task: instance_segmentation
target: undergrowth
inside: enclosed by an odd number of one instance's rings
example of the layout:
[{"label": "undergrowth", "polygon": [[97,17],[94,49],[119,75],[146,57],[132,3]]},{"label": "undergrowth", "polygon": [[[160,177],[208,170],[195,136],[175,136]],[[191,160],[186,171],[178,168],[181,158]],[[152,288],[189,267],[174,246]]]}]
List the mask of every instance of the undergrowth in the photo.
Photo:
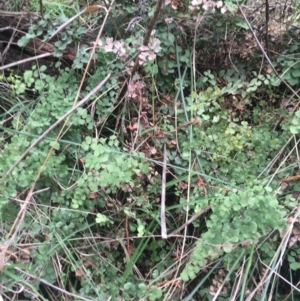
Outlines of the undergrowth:
[{"label": "undergrowth", "polygon": [[[147,1],[111,3],[100,6],[77,2],[75,8],[70,8],[67,2],[39,2],[27,8],[42,15],[31,19],[32,24],[14,45],[24,50],[35,39],[52,45],[53,55],[58,61],[40,64],[38,60],[25,70],[2,67],[1,82],[0,222],[2,235],[0,247],[0,296],[6,300],[211,300],[296,300],[299,295],[299,196],[298,135],[300,131],[299,97],[298,44],[296,29],[298,5],[289,2],[284,12],[284,31],[274,30],[278,23],[270,22],[270,38],[264,40],[263,24],[267,22],[252,14],[257,5],[255,0],[240,7],[234,2],[195,1],[172,1],[160,9],[157,20],[153,19],[160,1],[150,6]],[[146,46],[144,38],[154,20],[155,27]],[[73,106],[86,97],[86,102],[69,115]],[[76,56],[70,61],[63,61],[72,48]],[[283,12],[272,2],[274,18]],[[66,113],[65,118],[59,125],[53,126]],[[19,9],[19,4],[9,7],[11,11]],[[96,86],[98,92],[90,94]],[[42,136],[50,128],[49,135]]]}]

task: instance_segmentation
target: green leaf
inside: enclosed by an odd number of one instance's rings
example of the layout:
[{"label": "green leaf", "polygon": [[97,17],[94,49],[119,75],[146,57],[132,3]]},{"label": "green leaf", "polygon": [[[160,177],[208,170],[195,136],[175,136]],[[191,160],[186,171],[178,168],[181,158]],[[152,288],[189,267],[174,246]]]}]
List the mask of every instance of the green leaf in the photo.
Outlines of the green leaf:
[{"label": "green leaf", "polygon": [[300,126],[290,126],[290,132],[295,135],[300,133]]},{"label": "green leaf", "polygon": [[295,271],[300,269],[300,262],[293,262],[289,264],[290,268]]},{"label": "green leaf", "polygon": [[52,149],[59,150],[60,148],[60,144],[56,142],[55,143],[54,141],[50,143],[50,146],[54,148]]},{"label": "green leaf", "polygon": [[144,223],[142,223],[139,219],[138,221],[138,226],[137,231],[138,229],[138,235],[139,237],[143,236],[145,231],[145,227]]},{"label": "green leaf", "polygon": [[61,57],[63,53],[62,52],[62,51],[55,47],[54,50],[53,55],[56,57]]},{"label": "green leaf", "polygon": [[225,253],[229,253],[232,252],[233,248],[233,245],[231,244],[226,244],[222,246]]},{"label": "green leaf", "polygon": [[236,26],[240,27],[247,30],[249,29],[249,27],[247,23],[244,19],[245,18],[237,17],[236,16],[235,21]]},{"label": "green leaf", "polygon": [[26,36],[21,37],[18,41],[17,43],[19,47],[24,47],[28,44],[31,39],[31,37],[30,37],[26,35]]},{"label": "green leaf", "polygon": [[162,294],[162,293],[161,289],[158,288],[154,286],[152,286],[150,291],[149,294],[149,300],[152,301],[157,300],[157,299],[161,300]]},{"label": "green leaf", "polygon": [[130,282],[128,282],[124,284],[124,289],[127,290],[135,290],[135,289],[134,285]]},{"label": "green leaf", "polygon": [[109,220],[105,215],[98,213],[97,214],[96,219],[96,223],[103,224],[107,223],[108,221],[109,223]]},{"label": "green leaf", "polygon": [[295,77],[300,77],[300,70],[298,69],[299,67],[299,65],[297,69],[294,69],[293,67],[292,76]]},{"label": "green leaf", "polygon": [[43,72],[47,70],[47,66],[46,65],[42,65],[41,67],[40,65],[40,72]]},{"label": "green leaf", "polygon": [[63,50],[66,49],[67,43],[68,42],[63,42],[59,40],[60,41],[56,41],[54,44],[59,50]]},{"label": "green leaf", "polygon": [[16,93],[19,94],[23,94],[24,93],[26,89],[26,85],[23,83],[19,83],[18,87],[17,85]]},{"label": "green leaf", "polygon": [[172,33],[168,33],[168,41],[171,42],[169,43],[173,45],[175,41],[175,37]]},{"label": "green leaf", "polygon": [[87,31],[88,30],[84,27],[78,27],[76,31],[76,32],[78,35],[85,34]]},{"label": "green leaf", "polygon": [[251,223],[249,225],[249,230],[250,232],[255,233],[257,232],[257,224],[255,222],[251,221]]},{"label": "green leaf", "polygon": [[28,85],[29,88],[34,81],[35,81],[33,77],[33,71],[29,70],[26,70],[23,75],[25,83]]},{"label": "green leaf", "polygon": [[220,116],[218,115],[216,116],[214,116],[212,121],[213,123],[217,123],[220,119]]},{"label": "green leaf", "polygon": [[[224,205],[228,208],[230,208],[232,204],[231,203],[231,199],[229,197],[225,197],[223,202],[223,206]],[[222,208],[226,209],[223,207],[222,207]]]},{"label": "green leaf", "polygon": [[140,283],[138,286],[139,289],[143,291],[146,291],[147,290],[147,286],[143,283]]},{"label": "green leaf", "polygon": [[44,82],[45,81],[43,81],[39,79],[37,79],[37,81],[36,79],[34,83],[35,85],[35,89],[38,91],[42,91],[45,87],[46,86]]},{"label": "green leaf", "polygon": [[183,281],[186,282],[189,280],[189,276],[186,269],[185,269],[181,272],[180,276]]}]

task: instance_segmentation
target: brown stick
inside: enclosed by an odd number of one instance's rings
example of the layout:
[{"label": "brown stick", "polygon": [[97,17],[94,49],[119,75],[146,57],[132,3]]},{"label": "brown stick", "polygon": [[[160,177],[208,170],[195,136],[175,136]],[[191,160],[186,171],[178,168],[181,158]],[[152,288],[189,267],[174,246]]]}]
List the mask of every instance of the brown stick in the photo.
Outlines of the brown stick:
[{"label": "brown stick", "polygon": [[166,143],[164,146],[163,162],[162,181],[161,203],[161,234],[163,239],[167,239],[168,238],[166,226],[165,209],[165,204],[166,186],[166,166],[167,158],[166,147]]},{"label": "brown stick", "polygon": [[205,207],[191,217],[188,221],[168,235],[168,237],[170,237],[178,233],[179,232],[195,220],[200,216],[205,213],[212,207],[209,206],[207,206]]}]

